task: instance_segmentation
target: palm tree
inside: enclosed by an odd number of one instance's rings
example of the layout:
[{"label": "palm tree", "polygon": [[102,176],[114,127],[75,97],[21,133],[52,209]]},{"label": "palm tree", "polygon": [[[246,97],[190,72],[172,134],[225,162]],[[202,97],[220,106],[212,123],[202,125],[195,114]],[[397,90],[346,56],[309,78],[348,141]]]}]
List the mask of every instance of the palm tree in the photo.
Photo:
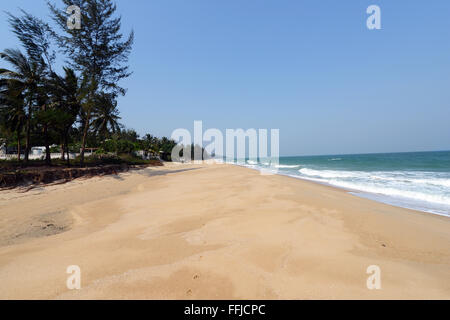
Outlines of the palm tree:
[{"label": "palm tree", "polygon": [[[51,36],[52,32],[48,24],[41,20],[26,12],[21,9],[22,17],[17,17],[9,13],[7,13],[11,31],[15,34],[25,50],[26,56],[22,55],[19,50],[6,50],[2,57],[11,63],[16,70],[24,84],[24,91],[28,91],[26,99],[29,106],[27,132],[28,149],[25,158],[28,162],[30,119],[32,115],[31,110],[33,104],[41,109],[38,113],[38,122],[42,129],[46,150],[46,164],[51,165],[49,134],[49,121],[48,104],[49,97],[46,88],[46,76],[52,73],[52,64],[55,58],[55,52],[51,50]],[[31,91],[30,85],[33,87]]]},{"label": "palm tree", "polygon": [[[164,160],[169,160],[170,155],[173,149],[177,144],[175,141],[166,137],[162,137],[159,141],[159,150],[160,154]],[[186,148],[190,148],[189,146]]]},{"label": "palm tree", "polygon": [[42,61],[37,61],[27,58],[20,50],[14,49],[6,49],[4,52],[0,53],[0,57],[8,62],[12,65],[13,70],[4,69],[0,69],[0,75],[1,79],[6,80],[11,86],[20,91],[24,99],[24,104],[26,105],[25,122],[26,145],[25,152],[25,163],[28,163],[30,149],[31,121],[39,86],[45,71],[45,63]]},{"label": "palm tree", "polygon": [[22,132],[26,118],[24,108],[24,103],[22,94],[20,87],[15,89],[14,85],[16,84],[13,80],[12,82],[1,78],[0,83],[0,114],[1,124],[4,128],[10,132],[16,133],[17,139],[17,155],[19,163],[21,160],[20,153],[21,155],[21,144]]},{"label": "palm tree", "polygon": [[55,115],[54,125],[61,135],[61,140],[63,147],[62,158],[64,161],[64,154],[67,153],[67,163],[70,167],[69,145],[68,147],[69,137],[69,133],[80,114],[81,108],[81,103],[85,96],[85,92],[83,84],[76,75],[73,69],[68,68],[64,68],[65,75],[62,77],[54,73],[49,81],[48,90],[51,94],[51,101],[50,105]]},{"label": "palm tree", "polygon": [[119,122],[120,118],[118,109],[117,108],[117,101],[109,94],[104,93],[97,95],[95,103],[96,104],[94,110],[92,117],[92,127],[95,133],[96,133],[103,139],[110,137],[111,133],[115,133],[120,131],[120,126]]},{"label": "palm tree", "polygon": [[157,153],[159,152],[158,148],[159,139],[156,137],[150,134],[146,134],[143,139],[145,148],[147,151],[151,151],[153,153]]}]

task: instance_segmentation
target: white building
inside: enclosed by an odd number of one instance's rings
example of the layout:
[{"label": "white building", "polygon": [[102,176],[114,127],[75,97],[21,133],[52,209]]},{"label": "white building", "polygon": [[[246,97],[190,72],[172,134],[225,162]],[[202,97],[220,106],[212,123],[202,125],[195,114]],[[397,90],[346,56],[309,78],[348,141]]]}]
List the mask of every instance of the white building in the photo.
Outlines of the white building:
[{"label": "white building", "polygon": [[46,149],[44,145],[44,147],[39,146],[41,147],[32,147],[31,150],[30,155],[36,156],[40,156],[45,154]]}]

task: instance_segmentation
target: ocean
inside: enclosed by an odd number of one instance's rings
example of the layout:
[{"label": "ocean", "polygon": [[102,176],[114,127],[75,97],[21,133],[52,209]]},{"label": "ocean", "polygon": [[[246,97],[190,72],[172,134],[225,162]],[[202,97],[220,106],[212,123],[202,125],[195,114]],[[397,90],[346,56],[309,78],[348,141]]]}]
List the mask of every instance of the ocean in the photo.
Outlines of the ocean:
[{"label": "ocean", "polygon": [[[277,173],[297,178],[309,180],[337,187],[343,188],[356,195],[392,205],[418,210],[450,217],[450,151],[442,151],[438,152],[420,152],[398,153],[316,156],[280,157]],[[256,169],[269,169],[269,163],[262,160],[258,162],[247,160],[245,166]]]}]

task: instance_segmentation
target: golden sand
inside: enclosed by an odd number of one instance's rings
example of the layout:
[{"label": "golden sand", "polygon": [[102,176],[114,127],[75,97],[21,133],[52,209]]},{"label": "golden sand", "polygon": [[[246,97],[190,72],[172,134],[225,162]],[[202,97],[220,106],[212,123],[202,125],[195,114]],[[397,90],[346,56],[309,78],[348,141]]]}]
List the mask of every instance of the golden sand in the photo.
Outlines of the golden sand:
[{"label": "golden sand", "polygon": [[[22,194],[21,190],[0,191],[0,299],[277,299],[450,299],[450,219],[391,206],[356,197],[338,189],[283,176],[262,176],[257,171],[230,165],[170,165],[163,168],[149,168],[113,176],[74,181],[63,185],[41,187]],[[366,268],[375,264],[381,269],[381,290],[368,290]],[[81,290],[68,290],[66,268],[77,264],[81,270]]]}]

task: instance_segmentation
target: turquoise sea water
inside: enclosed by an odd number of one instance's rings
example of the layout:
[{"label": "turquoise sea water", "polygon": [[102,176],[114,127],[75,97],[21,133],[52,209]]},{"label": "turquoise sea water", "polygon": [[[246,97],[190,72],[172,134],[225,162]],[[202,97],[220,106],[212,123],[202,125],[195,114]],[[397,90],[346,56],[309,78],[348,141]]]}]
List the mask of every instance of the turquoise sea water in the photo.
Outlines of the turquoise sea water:
[{"label": "turquoise sea water", "polygon": [[[276,168],[276,173],[314,181],[338,187],[344,188],[357,195],[390,204],[417,210],[443,215],[450,217],[450,151],[443,151],[439,152],[424,152],[346,155],[287,157],[281,157]],[[257,162],[248,160],[245,165],[255,169],[270,169],[269,163],[262,160]]]}]

